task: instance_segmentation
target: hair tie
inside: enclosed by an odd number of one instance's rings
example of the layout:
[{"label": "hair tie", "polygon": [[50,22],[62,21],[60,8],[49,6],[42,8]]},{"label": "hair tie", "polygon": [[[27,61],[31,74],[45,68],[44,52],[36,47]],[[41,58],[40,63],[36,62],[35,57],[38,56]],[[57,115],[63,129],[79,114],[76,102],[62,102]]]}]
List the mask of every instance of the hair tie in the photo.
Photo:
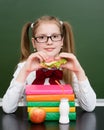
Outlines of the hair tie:
[{"label": "hair tie", "polygon": [[35,27],[34,26],[34,23],[31,23],[31,28]]},{"label": "hair tie", "polygon": [[60,24],[63,25],[63,21],[60,21]]}]

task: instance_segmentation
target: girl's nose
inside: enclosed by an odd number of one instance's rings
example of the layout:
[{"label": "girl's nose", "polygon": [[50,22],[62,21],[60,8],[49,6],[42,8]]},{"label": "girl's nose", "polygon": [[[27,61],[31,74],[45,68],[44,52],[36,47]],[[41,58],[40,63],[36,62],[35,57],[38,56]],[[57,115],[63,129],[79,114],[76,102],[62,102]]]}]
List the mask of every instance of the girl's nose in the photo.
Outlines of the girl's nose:
[{"label": "girl's nose", "polygon": [[53,43],[51,39],[52,38],[48,38],[47,44],[50,45]]}]

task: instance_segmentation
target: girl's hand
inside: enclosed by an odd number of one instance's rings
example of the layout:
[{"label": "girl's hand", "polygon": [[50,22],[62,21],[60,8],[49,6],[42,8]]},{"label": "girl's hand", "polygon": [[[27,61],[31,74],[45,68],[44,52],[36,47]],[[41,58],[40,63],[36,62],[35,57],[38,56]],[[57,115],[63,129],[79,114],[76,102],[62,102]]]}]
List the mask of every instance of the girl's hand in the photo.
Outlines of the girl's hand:
[{"label": "girl's hand", "polygon": [[46,53],[39,51],[41,52],[32,53],[28,58],[25,64],[18,75],[16,79],[16,80],[20,82],[24,82],[29,74],[31,72],[39,69],[42,68],[40,64],[41,62],[46,60],[47,58],[48,60],[48,55],[47,57]]},{"label": "girl's hand", "polygon": [[63,68],[69,69],[70,71],[74,72],[79,80],[83,80],[86,79],[86,76],[84,71],[79,62],[74,54],[70,53],[60,53],[58,57],[55,58],[63,58],[67,59],[67,63],[60,66]]},{"label": "girl's hand", "polygon": [[40,63],[43,61],[45,61],[48,57],[46,54],[46,53],[39,51],[41,52],[32,53],[28,58],[26,62],[25,67],[26,71],[30,73],[30,72],[40,69],[41,67]]}]

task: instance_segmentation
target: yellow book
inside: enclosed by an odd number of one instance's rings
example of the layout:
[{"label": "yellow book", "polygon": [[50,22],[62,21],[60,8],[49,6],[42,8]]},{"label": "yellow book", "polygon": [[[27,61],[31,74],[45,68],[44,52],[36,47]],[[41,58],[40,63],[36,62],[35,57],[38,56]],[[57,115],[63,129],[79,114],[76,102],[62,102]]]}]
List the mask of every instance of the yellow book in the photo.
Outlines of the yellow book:
[{"label": "yellow book", "polygon": [[[42,108],[47,112],[59,112],[59,107],[39,107]],[[69,112],[76,112],[76,108],[74,107],[70,107]],[[37,107],[28,107],[27,110],[29,113],[31,109],[34,108],[39,108]]]}]

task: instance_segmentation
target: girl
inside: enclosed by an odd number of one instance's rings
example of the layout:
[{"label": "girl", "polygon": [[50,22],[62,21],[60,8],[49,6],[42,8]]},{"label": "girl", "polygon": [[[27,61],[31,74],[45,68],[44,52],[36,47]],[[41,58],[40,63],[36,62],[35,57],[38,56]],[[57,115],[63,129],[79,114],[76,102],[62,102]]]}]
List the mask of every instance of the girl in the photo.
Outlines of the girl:
[{"label": "girl", "polygon": [[[68,84],[66,83],[72,84],[76,97],[78,100],[80,106],[86,111],[93,111],[95,107],[96,103],[96,95],[92,88],[84,71],[77,59],[74,53],[74,44],[73,35],[72,31],[71,26],[69,23],[60,21],[58,18],[50,16],[43,16],[33,23],[29,23],[25,24],[22,31],[21,44],[21,58],[17,68],[13,76],[13,78],[7,91],[4,96],[2,101],[2,105],[4,112],[8,113],[12,113],[16,111],[19,102],[22,97],[23,99],[26,84],[42,84],[40,83],[46,84],[50,84],[50,77],[46,77],[44,81],[41,82],[41,76],[46,74],[44,74],[38,75],[39,80],[35,80],[37,79],[37,72],[41,69],[43,73],[45,73],[44,69],[42,70],[43,67],[42,67],[41,63],[46,61],[57,60],[64,58],[67,59],[67,63],[63,64],[59,70],[63,72],[63,77],[62,79],[62,72],[59,76],[61,75],[60,79],[59,77],[58,79],[61,84]],[[31,39],[33,48],[35,49],[35,52],[31,54],[30,50],[29,29],[31,26],[32,33],[32,37]],[[55,82],[52,83],[55,84]]]}]

